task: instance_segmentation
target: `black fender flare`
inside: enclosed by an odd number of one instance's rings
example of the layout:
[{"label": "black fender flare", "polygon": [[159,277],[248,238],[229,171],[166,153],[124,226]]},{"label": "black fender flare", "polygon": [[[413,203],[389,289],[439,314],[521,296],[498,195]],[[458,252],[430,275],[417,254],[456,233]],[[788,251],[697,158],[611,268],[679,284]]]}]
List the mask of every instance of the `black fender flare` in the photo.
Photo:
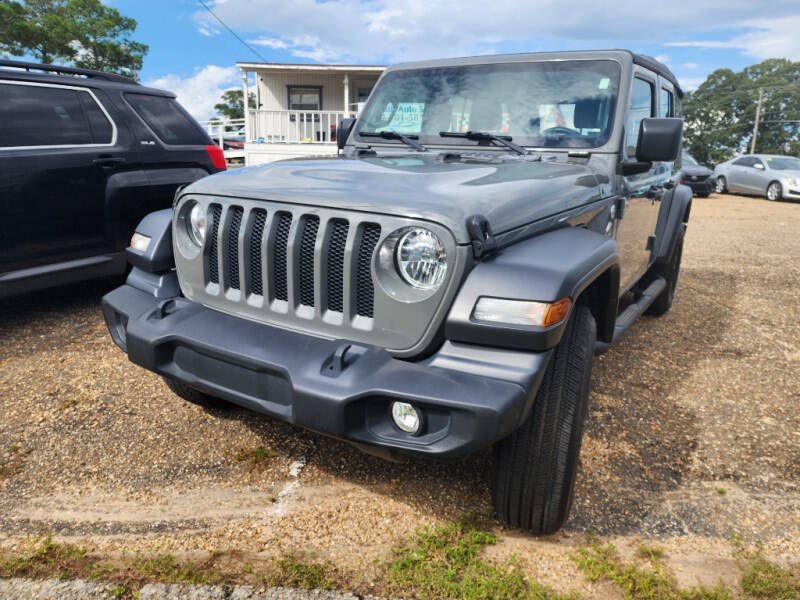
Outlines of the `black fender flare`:
[{"label": "black fender flare", "polygon": [[135,232],[139,234],[150,238],[147,248],[143,251],[130,247],[126,248],[127,261],[135,267],[149,273],[160,273],[168,271],[174,268],[174,258],[172,244],[172,209],[163,209],[147,214],[136,227]]},{"label": "black fender flare", "polygon": [[657,244],[654,253],[653,265],[660,265],[669,262],[680,232],[689,219],[692,201],[692,191],[688,186],[678,185],[664,193],[661,199],[661,204],[656,231]]},{"label": "black fender flare", "polygon": [[510,324],[480,322],[472,318],[474,307],[481,296],[544,302],[552,302],[568,297],[574,302],[592,286],[590,309],[598,322],[598,338],[603,339],[612,334],[618,305],[619,281],[619,258],[615,241],[599,233],[577,226],[554,230],[517,243],[480,262],[470,272],[455,298],[445,322],[445,337],[454,342],[537,351],[543,351],[558,345],[567,320],[547,328]]}]

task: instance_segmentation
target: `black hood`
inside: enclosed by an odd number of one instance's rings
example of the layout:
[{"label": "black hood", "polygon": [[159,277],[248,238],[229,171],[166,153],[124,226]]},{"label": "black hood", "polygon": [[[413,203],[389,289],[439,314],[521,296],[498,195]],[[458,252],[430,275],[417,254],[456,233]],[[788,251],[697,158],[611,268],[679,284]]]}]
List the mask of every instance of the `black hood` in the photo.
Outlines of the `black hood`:
[{"label": "black hood", "polygon": [[487,218],[496,234],[576,207],[601,197],[601,183],[608,183],[607,177],[596,174],[589,166],[566,162],[563,158],[542,161],[501,152],[451,154],[430,152],[356,158],[342,157],[326,157],[287,160],[222,172],[195,182],[183,192],[275,201],[411,217],[439,222],[449,228],[461,244],[469,241],[465,224],[469,216],[480,214]]}]

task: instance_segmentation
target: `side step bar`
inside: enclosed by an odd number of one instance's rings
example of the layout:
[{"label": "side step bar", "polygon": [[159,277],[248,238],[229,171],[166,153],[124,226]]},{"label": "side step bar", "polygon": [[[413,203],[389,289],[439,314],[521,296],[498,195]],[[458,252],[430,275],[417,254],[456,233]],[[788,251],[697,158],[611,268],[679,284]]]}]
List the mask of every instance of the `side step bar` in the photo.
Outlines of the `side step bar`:
[{"label": "side step bar", "polygon": [[[624,333],[650,306],[664,290],[667,284],[666,280],[662,277],[658,277],[643,291],[637,300],[625,308],[623,312],[619,314],[616,320],[614,334],[612,343],[616,342]],[[609,348],[611,343],[603,342],[598,340],[595,344],[594,351],[595,355],[604,354]]]}]

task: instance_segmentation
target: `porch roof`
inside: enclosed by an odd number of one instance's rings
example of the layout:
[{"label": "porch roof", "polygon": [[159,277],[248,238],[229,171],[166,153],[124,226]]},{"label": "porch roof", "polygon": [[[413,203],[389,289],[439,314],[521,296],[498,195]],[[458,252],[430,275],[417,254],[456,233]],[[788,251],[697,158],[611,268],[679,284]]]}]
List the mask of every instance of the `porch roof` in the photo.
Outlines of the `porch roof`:
[{"label": "porch roof", "polygon": [[332,73],[340,72],[353,74],[358,72],[379,74],[384,71],[387,67],[383,65],[343,64],[317,64],[281,63],[249,62],[237,62],[236,65],[242,72],[266,71],[273,72],[299,72],[297,71]]}]

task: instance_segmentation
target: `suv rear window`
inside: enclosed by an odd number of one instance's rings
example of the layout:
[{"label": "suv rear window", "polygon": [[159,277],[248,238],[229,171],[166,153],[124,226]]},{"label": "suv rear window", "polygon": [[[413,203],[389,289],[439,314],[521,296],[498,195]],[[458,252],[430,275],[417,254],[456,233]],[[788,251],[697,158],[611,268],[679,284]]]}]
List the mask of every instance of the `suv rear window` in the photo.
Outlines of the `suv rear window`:
[{"label": "suv rear window", "polygon": [[211,142],[205,133],[180,107],[174,99],[167,97],[133,93],[124,94],[128,102],[161,141],[171,145],[204,145]]},{"label": "suv rear window", "polygon": [[28,147],[108,144],[112,143],[113,131],[111,123],[88,91],[67,88],[5,83],[0,84],[0,147]]}]

